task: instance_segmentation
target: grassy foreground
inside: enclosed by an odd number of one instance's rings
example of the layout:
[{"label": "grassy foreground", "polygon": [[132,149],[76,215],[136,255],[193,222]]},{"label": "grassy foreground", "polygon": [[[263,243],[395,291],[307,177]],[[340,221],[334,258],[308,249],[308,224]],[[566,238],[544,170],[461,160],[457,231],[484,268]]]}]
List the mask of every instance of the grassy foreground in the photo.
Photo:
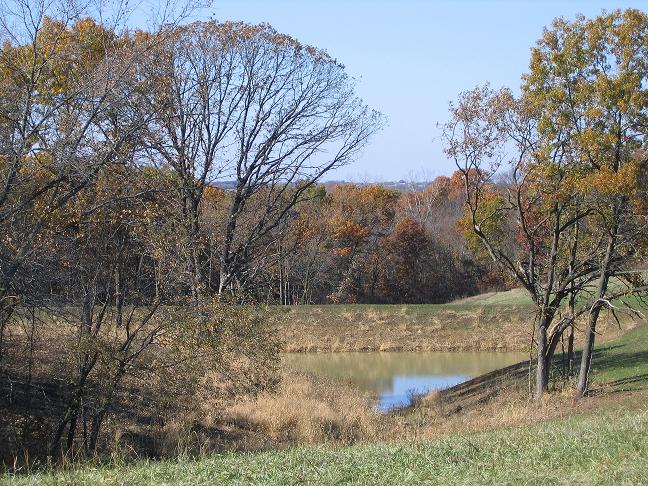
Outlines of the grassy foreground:
[{"label": "grassy foreground", "polygon": [[[573,403],[563,394],[547,397],[563,410],[548,420],[483,432],[459,434],[425,440],[414,440],[358,445],[344,448],[316,447],[299,447],[264,453],[231,453],[194,460],[148,461],[128,465],[86,466],[70,470],[54,470],[28,475],[0,476],[0,483],[20,485],[61,484],[137,485],[162,484],[197,485],[203,484],[262,485],[310,484],[325,485],[354,484],[380,485],[403,484],[648,484],[648,325],[642,323],[620,338],[602,345],[597,351],[594,368],[595,377],[594,398]],[[539,406],[529,404],[530,415]]]},{"label": "grassy foreground", "polygon": [[82,484],[123,485],[168,484],[186,485],[209,484],[252,484],[267,485],[312,484],[332,485],[337,484],[493,484],[645,484],[648,480],[648,408],[644,407],[636,410],[581,416],[523,427],[485,433],[450,437],[432,441],[358,446],[336,450],[321,448],[303,448],[260,454],[229,454],[196,461],[152,462],[126,467],[88,468],[77,471],[34,475],[4,480],[9,484],[23,485],[50,484]]}]

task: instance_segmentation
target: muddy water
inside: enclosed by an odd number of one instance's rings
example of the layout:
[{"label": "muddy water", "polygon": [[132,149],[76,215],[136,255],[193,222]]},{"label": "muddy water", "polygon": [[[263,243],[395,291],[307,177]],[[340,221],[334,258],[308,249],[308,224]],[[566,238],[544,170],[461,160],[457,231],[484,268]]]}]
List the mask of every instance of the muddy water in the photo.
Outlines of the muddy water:
[{"label": "muddy water", "polygon": [[458,384],[478,375],[527,359],[526,353],[476,352],[369,352],[367,353],[317,353],[287,354],[283,356],[283,364],[287,369],[309,373],[322,377],[350,383],[374,395],[377,400],[377,408],[382,411],[410,404],[413,395],[419,395],[432,390],[444,388]]}]

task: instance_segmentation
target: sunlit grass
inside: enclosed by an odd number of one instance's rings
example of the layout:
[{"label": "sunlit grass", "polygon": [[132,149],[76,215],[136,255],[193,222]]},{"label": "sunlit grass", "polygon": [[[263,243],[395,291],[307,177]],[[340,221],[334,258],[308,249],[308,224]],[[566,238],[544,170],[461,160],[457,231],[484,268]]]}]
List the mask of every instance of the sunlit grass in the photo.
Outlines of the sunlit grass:
[{"label": "sunlit grass", "polygon": [[618,414],[611,413],[581,416],[523,427],[485,433],[454,436],[429,442],[366,445],[334,450],[322,447],[304,448],[257,454],[235,454],[219,455],[195,461],[186,459],[176,461],[146,462],[130,466],[86,467],[79,470],[5,478],[6,483],[25,485],[32,484],[70,484],[135,485],[158,484],[197,485],[206,484],[269,485],[308,484],[328,485],[351,484],[365,485],[422,484],[642,484],[648,481],[648,410],[643,408]]},{"label": "sunlit grass", "polygon": [[631,330],[616,340],[606,343],[595,349],[592,365],[592,374],[596,384],[602,386],[613,387],[620,390],[630,390],[648,387],[648,325],[642,324]]}]

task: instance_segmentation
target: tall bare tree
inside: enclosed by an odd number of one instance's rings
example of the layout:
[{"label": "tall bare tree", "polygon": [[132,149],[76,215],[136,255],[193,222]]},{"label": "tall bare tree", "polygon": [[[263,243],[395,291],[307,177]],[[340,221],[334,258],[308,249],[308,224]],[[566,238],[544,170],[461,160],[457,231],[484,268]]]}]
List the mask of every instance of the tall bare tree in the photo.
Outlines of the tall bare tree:
[{"label": "tall bare tree", "polygon": [[198,209],[206,185],[224,181],[233,181],[231,200],[220,246],[219,292],[235,286],[245,286],[246,275],[255,271],[253,263],[256,245],[268,237],[294,205],[306,197],[309,188],[327,172],[352,160],[380,125],[380,116],[366,107],[354,93],[353,84],[340,64],[323,51],[303,45],[265,25],[253,26],[247,24],[206,22],[177,29],[165,64],[159,70],[159,95],[154,102],[163,104],[166,108],[151,136],[151,146],[178,174],[181,185],[179,189],[188,241],[192,249],[189,263],[194,297],[198,298],[204,287],[204,277],[201,273],[201,256]]}]

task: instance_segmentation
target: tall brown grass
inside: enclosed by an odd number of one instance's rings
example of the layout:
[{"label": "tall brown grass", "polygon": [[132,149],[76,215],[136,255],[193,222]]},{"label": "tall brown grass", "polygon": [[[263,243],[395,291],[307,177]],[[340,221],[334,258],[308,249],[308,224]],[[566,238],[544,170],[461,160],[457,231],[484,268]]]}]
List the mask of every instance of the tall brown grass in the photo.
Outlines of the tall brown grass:
[{"label": "tall brown grass", "polygon": [[508,387],[485,400],[476,400],[470,396],[449,399],[444,392],[433,392],[416,400],[415,405],[405,410],[386,414],[377,413],[373,398],[351,386],[323,380],[310,375],[290,373],[285,375],[275,393],[265,393],[252,400],[239,401],[226,409],[222,419],[233,427],[255,432],[266,437],[272,447],[290,444],[313,444],[344,445],[361,442],[417,440],[468,432],[477,432],[522,425],[578,413],[582,408],[596,407],[596,401],[605,400],[602,396],[584,403],[574,400],[570,389],[550,393],[540,402],[532,401],[524,388]]},{"label": "tall brown grass", "polygon": [[381,438],[386,431],[385,418],[376,411],[371,397],[348,385],[330,382],[307,375],[295,373],[286,373],[275,393],[264,393],[252,400],[238,402],[226,409],[225,413],[233,423],[263,432],[278,442],[301,443],[313,444],[318,443],[333,443],[350,444],[358,441]]}]

